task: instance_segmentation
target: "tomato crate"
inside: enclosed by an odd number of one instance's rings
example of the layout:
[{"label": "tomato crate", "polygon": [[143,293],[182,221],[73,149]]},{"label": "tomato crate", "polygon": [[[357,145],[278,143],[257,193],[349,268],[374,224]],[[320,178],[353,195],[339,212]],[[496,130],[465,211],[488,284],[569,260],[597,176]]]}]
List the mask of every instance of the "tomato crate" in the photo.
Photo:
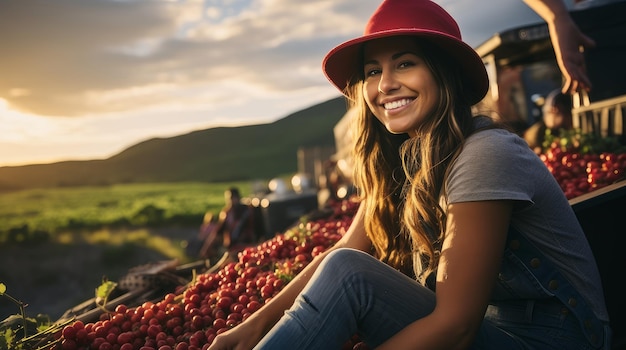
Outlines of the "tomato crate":
[{"label": "tomato crate", "polygon": [[590,244],[599,268],[612,329],[613,333],[613,344],[612,349],[626,349],[626,297],[626,290],[622,276],[624,276],[623,270],[626,265],[626,255],[624,251],[626,244],[626,222],[624,214],[626,213],[626,179],[619,182],[580,196],[570,200],[570,204],[576,214]]},{"label": "tomato crate", "polygon": [[592,134],[599,137],[614,137],[618,139],[622,145],[626,145],[626,124],[623,119],[626,118],[626,95],[624,95],[591,103],[590,104],[587,95],[578,93],[574,97],[574,107],[572,110],[572,116],[573,126],[581,130],[586,134]]}]

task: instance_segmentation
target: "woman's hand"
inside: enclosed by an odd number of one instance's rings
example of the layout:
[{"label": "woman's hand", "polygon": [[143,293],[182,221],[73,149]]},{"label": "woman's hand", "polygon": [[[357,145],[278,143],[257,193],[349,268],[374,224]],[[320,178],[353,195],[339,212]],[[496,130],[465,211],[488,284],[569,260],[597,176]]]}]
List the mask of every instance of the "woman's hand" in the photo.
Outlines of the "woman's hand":
[{"label": "woman's hand", "polygon": [[244,322],[232,329],[217,336],[208,350],[247,350],[252,349],[291,306],[297,296],[309,280],[323,259],[332,251],[341,247],[358,249],[364,251],[369,251],[371,242],[365,233],[363,223],[364,211],[361,205],[357,212],[350,227],[341,239],[332,247],[320,255],[316,256],[289,284],[260,309],[254,313]]},{"label": "woman's hand", "polygon": [[214,340],[208,350],[250,350],[258,343],[263,336],[263,331],[257,327],[254,322],[243,322],[232,329],[226,332],[219,334]]}]

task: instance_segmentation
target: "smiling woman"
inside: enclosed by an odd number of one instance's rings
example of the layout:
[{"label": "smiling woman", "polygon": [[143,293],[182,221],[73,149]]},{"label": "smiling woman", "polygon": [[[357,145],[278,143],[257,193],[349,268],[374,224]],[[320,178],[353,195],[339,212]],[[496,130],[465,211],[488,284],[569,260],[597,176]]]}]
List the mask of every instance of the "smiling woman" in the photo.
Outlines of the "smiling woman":
[{"label": "smiling woman", "polygon": [[[363,87],[365,99],[369,108],[389,131],[396,134],[406,133],[415,136],[420,125],[424,124],[426,117],[432,113],[439,98],[439,91],[431,70],[423,58],[420,47],[413,37],[396,37],[386,40],[378,39],[366,44],[364,50],[364,77]],[[400,94],[393,93],[402,86],[407,88]]]},{"label": "smiling woman", "polygon": [[267,304],[236,327],[217,336],[209,349],[337,349],[355,333],[371,348],[484,349],[608,349],[610,342],[608,315],[597,266],[585,236],[560,186],[524,140],[482,115],[473,115],[473,105],[481,101],[489,89],[486,68],[476,51],[463,40],[456,21],[440,6],[430,0],[384,0],[368,21],[363,35],[338,45],[327,54],[322,64],[326,76],[349,100],[354,110],[354,181],[360,196],[360,206],[348,231],[336,245],[317,257]]}]

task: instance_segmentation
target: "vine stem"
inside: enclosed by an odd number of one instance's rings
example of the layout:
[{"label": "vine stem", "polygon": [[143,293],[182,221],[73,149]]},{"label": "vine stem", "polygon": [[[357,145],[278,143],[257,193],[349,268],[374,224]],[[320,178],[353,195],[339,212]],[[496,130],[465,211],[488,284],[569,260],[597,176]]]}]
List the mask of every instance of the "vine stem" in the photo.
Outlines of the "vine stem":
[{"label": "vine stem", "polygon": [[10,295],[6,293],[2,294],[14,303],[19,307],[21,316],[22,318],[24,333],[23,338],[26,338],[27,334],[27,321],[25,312],[25,308],[26,304],[21,301],[16,299]]}]

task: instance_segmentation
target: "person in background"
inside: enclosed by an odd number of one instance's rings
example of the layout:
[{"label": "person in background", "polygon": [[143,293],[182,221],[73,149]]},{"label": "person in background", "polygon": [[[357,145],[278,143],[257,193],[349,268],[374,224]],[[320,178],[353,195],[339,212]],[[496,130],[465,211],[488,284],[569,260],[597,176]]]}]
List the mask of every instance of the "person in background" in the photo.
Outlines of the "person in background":
[{"label": "person in background", "polygon": [[542,119],[534,124],[525,131],[524,138],[532,149],[538,154],[542,153],[545,146],[544,143],[546,132],[550,132],[553,135],[559,136],[561,129],[569,130],[573,128],[572,115],[572,99],[570,95],[562,93],[560,89],[556,89],[548,94],[544,102],[542,109]]},{"label": "person in background", "polygon": [[250,245],[256,243],[257,237],[255,230],[253,208],[241,202],[241,196],[238,188],[233,187],[225,191],[225,205],[215,220],[211,215],[205,217],[205,221],[202,226],[200,235],[203,241],[199,256],[206,258],[210,258],[222,254],[226,251],[237,252]]},{"label": "person in background", "polygon": [[318,192],[318,200],[320,207],[332,206],[336,202],[350,197],[354,194],[354,190],[352,182],[349,178],[347,178],[334,159],[325,163],[323,175],[320,176],[319,180],[320,188]]},{"label": "person in background", "polygon": [[339,187],[339,177],[337,172],[337,168],[336,161],[332,160],[329,160],[323,163],[323,171],[318,178],[319,187],[318,194],[318,203],[321,208],[326,207],[330,203],[332,203],[338,200],[337,191]]},{"label": "person in background", "polygon": [[355,334],[370,349],[610,349],[610,330],[600,277],[590,246],[565,195],[544,164],[522,138],[493,123],[488,117],[472,114],[472,106],[483,100],[489,85],[485,67],[477,52],[463,41],[456,21],[440,6],[429,0],[384,0],[368,21],[363,35],[334,47],[325,57],[322,68],[330,82],[346,95],[352,108],[357,108],[354,135],[354,178],[361,202],[352,224],[340,241],[315,259],[264,306],[234,328],[218,335],[208,350],[237,349],[340,349]]},{"label": "person in background", "polygon": [[588,76],[585,64],[584,50],[595,46],[595,41],[589,37],[582,33],[570,15],[567,6],[563,0],[523,0],[526,4],[545,20],[548,26],[552,43],[555,53],[558,65],[564,77],[562,92],[572,94],[582,90],[588,91],[592,88],[592,84]]}]

